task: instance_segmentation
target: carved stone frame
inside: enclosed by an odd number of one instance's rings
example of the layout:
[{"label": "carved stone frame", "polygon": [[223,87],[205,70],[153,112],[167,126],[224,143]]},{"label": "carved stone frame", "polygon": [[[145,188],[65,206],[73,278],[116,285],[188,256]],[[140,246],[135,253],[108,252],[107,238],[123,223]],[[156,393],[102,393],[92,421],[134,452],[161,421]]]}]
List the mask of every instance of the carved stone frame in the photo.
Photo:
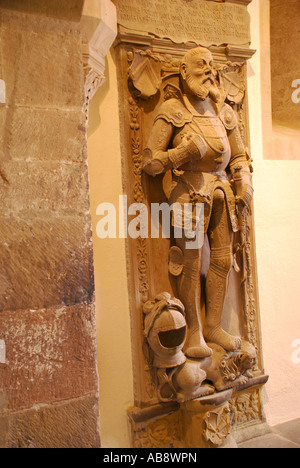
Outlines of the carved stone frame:
[{"label": "carved stone frame", "polygon": [[[247,281],[243,299],[244,336],[256,349],[258,358],[256,376],[252,381],[217,394],[181,404],[173,402],[163,404],[158,401],[155,391],[155,379],[152,368],[148,364],[144,349],[142,308],[144,303],[161,291],[168,290],[172,287],[168,281],[158,286],[154,280],[158,260],[163,264],[166,257],[168,240],[157,243],[153,240],[141,238],[127,240],[130,303],[135,406],[128,413],[130,423],[132,447],[206,447],[235,446],[235,442],[230,437],[231,432],[235,434],[235,440],[241,441],[245,434],[249,435],[248,426],[263,431],[267,430],[261,399],[261,389],[268,379],[264,374],[261,347],[258,300],[253,215],[247,219],[247,239],[245,252]],[[149,193],[157,193],[157,202],[161,203],[162,197],[161,180],[150,181],[142,170],[142,152],[146,142],[144,129],[147,116],[157,106],[159,98],[156,94],[147,99],[128,80],[135,57],[139,55],[155,64],[165,65],[170,72],[182,58],[187,49],[194,47],[194,44],[175,45],[169,40],[121,32],[115,44],[119,82],[121,134],[123,138],[122,152],[124,175],[124,190],[128,198],[128,205],[135,203],[143,203],[149,206]],[[240,74],[240,79],[247,89],[247,71],[246,62],[255,52],[247,47],[231,46],[209,46],[218,67]],[[247,93],[241,105],[237,106],[240,131],[245,144],[249,149],[249,135]],[[152,427],[159,421],[165,425],[166,439],[161,445],[153,439]],[[251,0],[240,1],[236,0],[230,2],[248,5]],[[199,421],[194,428],[195,421]]]}]

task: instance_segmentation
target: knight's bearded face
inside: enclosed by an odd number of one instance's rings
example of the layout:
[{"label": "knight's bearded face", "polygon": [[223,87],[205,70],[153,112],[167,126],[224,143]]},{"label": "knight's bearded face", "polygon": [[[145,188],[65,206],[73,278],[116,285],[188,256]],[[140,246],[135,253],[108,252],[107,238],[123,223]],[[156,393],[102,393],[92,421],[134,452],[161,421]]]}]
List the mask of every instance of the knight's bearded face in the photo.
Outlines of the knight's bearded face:
[{"label": "knight's bearded face", "polygon": [[218,93],[215,83],[215,79],[214,64],[212,56],[208,50],[194,55],[183,65],[182,76],[190,93],[198,97],[199,99],[204,100],[210,95],[216,101]]}]

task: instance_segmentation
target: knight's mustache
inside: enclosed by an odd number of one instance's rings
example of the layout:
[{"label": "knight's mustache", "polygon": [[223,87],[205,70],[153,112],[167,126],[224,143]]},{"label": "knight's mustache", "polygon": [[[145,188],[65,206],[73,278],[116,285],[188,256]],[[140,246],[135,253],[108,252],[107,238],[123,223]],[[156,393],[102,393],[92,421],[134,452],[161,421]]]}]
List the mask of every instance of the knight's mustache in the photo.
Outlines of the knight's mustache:
[{"label": "knight's mustache", "polygon": [[208,74],[210,75],[196,77],[194,76],[188,76],[186,81],[196,86],[200,86],[209,83],[214,86],[215,82],[214,78],[212,74]]},{"label": "knight's mustache", "polygon": [[210,84],[214,84],[214,81],[212,76],[212,75],[205,78],[202,80],[202,84],[203,84],[209,81],[212,83]]}]

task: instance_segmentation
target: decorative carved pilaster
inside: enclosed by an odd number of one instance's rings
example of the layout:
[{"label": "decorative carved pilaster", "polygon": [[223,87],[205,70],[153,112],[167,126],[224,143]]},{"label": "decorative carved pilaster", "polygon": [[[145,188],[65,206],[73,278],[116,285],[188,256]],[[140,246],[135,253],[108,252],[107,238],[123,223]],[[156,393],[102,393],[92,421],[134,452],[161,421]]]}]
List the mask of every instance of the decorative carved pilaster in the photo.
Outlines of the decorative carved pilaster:
[{"label": "decorative carved pilaster", "polygon": [[84,86],[85,98],[84,110],[86,115],[86,125],[88,125],[88,120],[89,104],[98,89],[105,81],[104,70],[105,72],[105,58],[117,34],[117,21],[116,8],[110,0],[85,0],[81,22],[82,46],[82,57],[84,70],[85,88]]}]

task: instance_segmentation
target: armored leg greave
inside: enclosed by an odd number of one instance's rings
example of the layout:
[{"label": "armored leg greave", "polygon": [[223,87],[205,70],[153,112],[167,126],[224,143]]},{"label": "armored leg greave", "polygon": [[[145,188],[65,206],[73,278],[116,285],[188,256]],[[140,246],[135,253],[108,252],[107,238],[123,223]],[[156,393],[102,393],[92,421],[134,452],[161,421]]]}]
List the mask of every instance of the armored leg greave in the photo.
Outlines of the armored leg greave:
[{"label": "armored leg greave", "polygon": [[[185,353],[188,357],[195,358],[202,358],[210,356],[212,353],[211,349],[207,347],[203,337],[201,318],[201,278],[202,252],[198,250],[189,250],[185,249],[183,260],[183,270],[177,280],[178,294],[185,307],[186,319],[188,327],[188,333]],[[187,241],[186,239],[182,239],[179,243]]]},{"label": "armored leg greave", "polygon": [[204,334],[205,339],[209,343],[215,343],[221,346],[228,351],[234,351],[240,348],[241,344],[240,338],[231,336],[222,329],[221,322],[227,287],[227,281],[228,275],[232,266],[233,258],[230,245],[225,247],[213,249],[211,251],[211,261],[206,283],[206,314],[207,312]]}]

